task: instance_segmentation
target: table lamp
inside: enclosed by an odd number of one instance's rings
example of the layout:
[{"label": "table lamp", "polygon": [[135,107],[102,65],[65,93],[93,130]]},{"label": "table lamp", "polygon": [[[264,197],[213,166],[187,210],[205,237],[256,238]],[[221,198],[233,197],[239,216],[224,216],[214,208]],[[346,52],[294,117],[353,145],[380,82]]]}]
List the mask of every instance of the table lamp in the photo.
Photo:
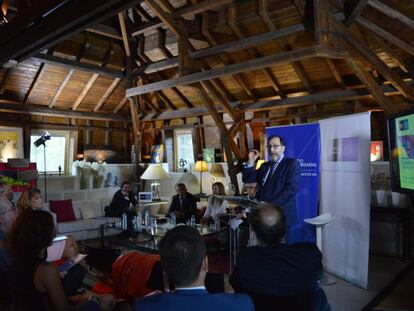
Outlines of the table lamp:
[{"label": "table lamp", "polygon": [[160,185],[159,180],[165,179],[171,177],[165,171],[162,167],[161,164],[150,164],[148,167],[141,176],[141,179],[148,180],[152,180],[151,186],[151,190],[153,198],[153,201],[157,201],[161,200],[160,197]]},{"label": "table lamp", "polygon": [[217,177],[225,177],[225,173],[223,168],[221,164],[217,163],[213,163],[210,168],[210,173],[214,178],[213,177],[213,182],[215,182]]},{"label": "table lamp", "polygon": [[203,194],[202,191],[202,173],[204,172],[208,172],[208,167],[206,161],[202,160],[200,160],[196,162],[194,168],[194,172],[200,172],[200,195]]}]

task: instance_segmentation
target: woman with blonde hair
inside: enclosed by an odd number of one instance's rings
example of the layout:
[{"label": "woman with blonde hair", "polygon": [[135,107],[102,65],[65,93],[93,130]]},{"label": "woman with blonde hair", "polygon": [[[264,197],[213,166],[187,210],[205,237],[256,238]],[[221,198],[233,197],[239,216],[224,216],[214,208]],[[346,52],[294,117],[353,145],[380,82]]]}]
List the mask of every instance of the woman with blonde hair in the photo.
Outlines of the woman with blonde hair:
[{"label": "woman with blonde hair", "polygon": [[[26,191],[22,192],[22,193],[17,203],[17,208],[20,213],[27,211],[31,211],[42,210],[43,206],[43,200],[41,196],[41,191],[38,189],[29,187]],[[79,249],[76,240],[72,236],[68,236],[65,240],[65,244],[64,249],[62,254],[62,258],[69,259],[73,257],[79,253]]]},{"label": "woman with blonde hair", "polygon": [[202,224],[208,223],[211,219],[215,221],[221,216],[221,215],[226,213],[226,208],[228,207],[228,203],[227,201],[217,197],[215,196],[220,195],[226,195],[224,185],[220,182],[215,182],[212,186],[212,191],[213,195],[210,197],[208,201],[206,210],[203,217],[200,221],[200,223],[204,223]]}]

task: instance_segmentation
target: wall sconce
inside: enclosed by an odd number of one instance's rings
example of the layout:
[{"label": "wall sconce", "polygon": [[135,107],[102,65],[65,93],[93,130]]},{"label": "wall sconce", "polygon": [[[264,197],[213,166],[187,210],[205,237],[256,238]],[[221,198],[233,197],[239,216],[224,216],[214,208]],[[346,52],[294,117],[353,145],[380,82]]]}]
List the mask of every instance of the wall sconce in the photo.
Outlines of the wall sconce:
[{"label": "wall sconce", "polygon": [[208,167],[206,161],[202,160],[200,160],[196,162],[194,168],[194,172],[200,172],[200,195],[203,194],[202,191],[202,173],[204,172],[208,172]]},{"label": "wall sconce", "polygon": [[157,201],[161,200],[160,197],[160,185],[159,180],[165,179],[171,177],[165,171],[162,167],[161,164],[150,164],[143,174],[141,175],[141,179],[148,180],[154,180],[151,184],[151,189],[153,200],[153,201]]}]

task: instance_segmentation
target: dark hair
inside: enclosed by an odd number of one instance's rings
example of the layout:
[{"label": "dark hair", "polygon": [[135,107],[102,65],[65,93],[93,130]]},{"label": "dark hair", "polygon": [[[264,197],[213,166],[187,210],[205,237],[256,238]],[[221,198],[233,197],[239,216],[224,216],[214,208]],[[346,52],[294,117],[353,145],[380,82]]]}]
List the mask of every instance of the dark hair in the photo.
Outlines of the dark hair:
[{"label": "dark hair", "polygon": [[281,145],[284,146],[285,146],[285,141],[283,137],[276,135],[272,135],[268,137],[267,142],[271,142],[269,141],[275,138],[279,138],[280,142]]},{"label": "dark hair", "polygon": [[53,239],[55,235],[55,230],[53,218],[49,212],[38,210],[33,211],[28,209],[20,214],[16,219],[8,236],[8,244],[11,255],[17,258],[32,257],[39,257],[41,251],[52,244]]},{"label": "dark hair", "polygon": [[162,266],[175,286],[185,286],[194,282],[199,275],[202,263],[206,255],[206,249],[204,241],[197,229],[189,226],[181,225],[168,231],[162,239],[159,248]]},{"label": "dark hair", "polygon": [[181,189],[179,188],[183,189],[186,189],[186,185],[183,183],[177,183],[176,185],[177,189]]},{"label": "dark hair", "polygon": [[132,184],[128,181],[123,181],[121,185],[121,188],[123,188],[123,186],[127,184],[131,185]]},{"label": "dark hair", "polygon": [[40,195],[41,193],[40,189],[28,187],[24,192],[23,191],[19,198],[17,202],[17,210],[18,208],[19,212],[23,212],[24,211],[30,207],[30,200],[36,195]]},{"label": "dark hair", "polygon": [[[249,218],[252,229],[255,232],[256,236],[260,243],[267,245],[276,245],[282,240],[286,233],[287,228],[286,219],[283,209],[279,206],[272,204],[268,203],[264,203],[257,206],[252,212]],[[269,224],[266,223],[263,218],[263,212],[278,213],[277,221],[275,223]]]}]

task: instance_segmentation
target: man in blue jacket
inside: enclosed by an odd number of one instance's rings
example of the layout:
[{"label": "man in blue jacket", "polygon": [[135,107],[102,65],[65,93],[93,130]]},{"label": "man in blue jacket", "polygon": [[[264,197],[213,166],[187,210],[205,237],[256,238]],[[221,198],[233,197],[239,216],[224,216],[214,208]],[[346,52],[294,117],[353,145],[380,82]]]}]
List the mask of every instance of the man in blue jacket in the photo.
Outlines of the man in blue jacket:
[{"label": "man in blue jacket", "polygon": [[269,154],[269,161],[263,163],[257,171],[254,164],[259,157],[259,153],[256,149],[249,152],[248,161],[243,173],[243,182],[248,183],[257,182],[257,188],[256,198],[261,201],[278,205],[282,207],[286,216],[288,228],[287,242],[289,242],[289,229],[294,225],[298,223],[295,199],[299,186],[300,178],[300,164],[296,159],[290,158],[284,156],[285,147],[285,143],[282,137],[276,136],[269,136],[267,146]]},{"label": "man in blue jacket", "polygon": [[162,265],[170,280],[174,284],[175,288],[174,292],[160,294],[146,297],[135,301],[134,310],[138,311],[171,311],[175,310],[186,311],[195,310],[199,311],[226,310],[253,311],[254,307],[250,298],[244,294],[209,294],[205,288],[204,282],[208,266],[208,260],[206,254],[206,248],[203,239],[195,228],[188,226],[182,225],[174,228],[167,232],[161,241],[159,246],[161,261]]}]

